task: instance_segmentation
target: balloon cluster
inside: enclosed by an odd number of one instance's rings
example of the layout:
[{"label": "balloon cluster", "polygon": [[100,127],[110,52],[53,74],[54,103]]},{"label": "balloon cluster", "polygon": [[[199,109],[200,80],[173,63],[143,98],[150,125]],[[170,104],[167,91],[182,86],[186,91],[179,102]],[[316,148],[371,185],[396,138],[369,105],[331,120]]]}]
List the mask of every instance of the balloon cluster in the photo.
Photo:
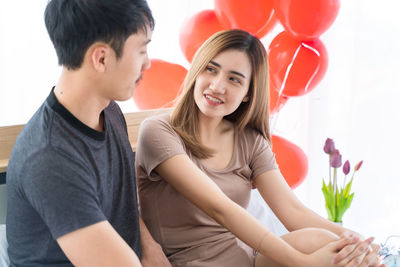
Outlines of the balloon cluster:
[{"label": "balloon cluster", "polygon": [[[340,4],[338,0],[214,0],[214,10],[202,10],[188,19],[181,29],[179,39],[181,49],[187,60],[191,62],[196,51],[210,36],[219,31],[226,29],[242,29],[261,39],[266,35],[280,22],[284,30],[273,39],[268,48],[270,87],[270,114],[276,114],[290,98],[304,95],[314,89],[323,77],[327,69],[328,57],[326,49],[319,36],[327,30],[334,21],[338,13]],[[135,91],[134,99],[139,109],[145,109],[170,106],[179,93],[180,86],[186,73],[185,69],[178,65],[158,60],[152,60],[152,67],[143,73],[143,81]],[[281,137],[272,135],[273,150],[281,171],[287,182],[293,189],[305,179],[308,169],[308,161],[304,152],[297,146]]]}]

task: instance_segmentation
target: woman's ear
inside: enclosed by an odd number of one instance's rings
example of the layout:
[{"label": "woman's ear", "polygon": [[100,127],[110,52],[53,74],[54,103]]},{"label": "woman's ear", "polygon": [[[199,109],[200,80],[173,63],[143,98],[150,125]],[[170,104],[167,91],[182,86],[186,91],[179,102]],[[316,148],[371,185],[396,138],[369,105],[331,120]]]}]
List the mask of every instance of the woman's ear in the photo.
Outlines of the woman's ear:
[{"label": "woman's ear", "polygon": [[249,100],[249,96],[247,95],[243,98],[242,102],[248,102]]}]

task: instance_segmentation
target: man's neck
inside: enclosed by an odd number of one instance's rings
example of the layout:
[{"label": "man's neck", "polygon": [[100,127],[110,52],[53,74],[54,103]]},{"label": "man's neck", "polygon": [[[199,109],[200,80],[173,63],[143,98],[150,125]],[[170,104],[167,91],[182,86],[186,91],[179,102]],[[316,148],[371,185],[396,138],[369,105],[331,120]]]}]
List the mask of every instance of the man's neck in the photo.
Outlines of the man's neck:
[{"label": "man's neck", "polygon": [[56,97],[59,102],[80,121],[89,127],[98,131],[103,131],[103,119],[101,115],[103,110],[109,105],[110,101],[101,96],[96,87],[96,82],[89,77],[86,77],[82,72],[76,71],[69,71],[64,69],[54,91]]}]

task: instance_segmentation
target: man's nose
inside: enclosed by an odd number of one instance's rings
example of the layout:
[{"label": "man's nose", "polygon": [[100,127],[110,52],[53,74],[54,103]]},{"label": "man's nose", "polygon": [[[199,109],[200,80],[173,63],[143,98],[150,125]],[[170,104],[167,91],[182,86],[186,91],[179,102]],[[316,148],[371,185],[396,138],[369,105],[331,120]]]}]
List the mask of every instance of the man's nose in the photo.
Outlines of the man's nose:
[{"label": "man's nose", "polygon": [[144,71],[150,68],[151,66],[151,61],[150,61],[148,56],[146,54],[146,58],[142,66],[142,71]]}]

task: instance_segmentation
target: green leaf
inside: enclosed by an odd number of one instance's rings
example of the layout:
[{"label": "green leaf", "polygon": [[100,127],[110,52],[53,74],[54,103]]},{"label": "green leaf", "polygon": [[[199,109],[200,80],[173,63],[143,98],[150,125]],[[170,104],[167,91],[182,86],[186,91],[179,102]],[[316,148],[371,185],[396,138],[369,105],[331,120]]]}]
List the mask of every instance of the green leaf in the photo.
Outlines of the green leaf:
[{"label": "green leaf", "polygon": [[346,184],[344,188],[337,188],[336,192],[334,192],[334,187],[330,180],[327,185],[323,179],[322,191],[324,196],[325,202],[325,207],[328,214],[328,220],[335,222],[341,222],[344,214],[351,205],[355,193],[350,193],[353,179],[351,179],[349,183]]},{"label": "green leaf", "polygon": [[325,200],[325,207],[328,214],[328,219],[332,221],[334,220],[335,216],[335,200],[334,196],[333,187],[331,187],[331,188],[326,185],[324,181],[323,182],[322,190]]},{"label": "green leaf", "polygon": [[351,205],[354,195],[354,193],[352,193],[348,198],[346,204],[346,209],[348,209]]},{"label": "green leaf", "polygon": [[337,197],[338,198],[337,203],[336,218],[335,216],[336,221],[342,221],[342,218],[344,214],[350,206],[352,202],[354,195],[354,193],[351,194],[346,196],[347,195],[342,194],[338,194]]},{"label": "green leaf", "polygon": [[339,206],[340,195],[338,191],[336,193],[336,205]]},{"label": "green leaf", "polygon": [[349,180],[351,181],[346,185],[344,192],[344,196],[346,196],[346,198],[349,194],[351,189],[352,183],[353,180]]},{"label": "green leaf", "polygon": [[329,181],[329,185],[328,183],[327,188],[331,191],[333,191],[333,185],[331,181]]}]

